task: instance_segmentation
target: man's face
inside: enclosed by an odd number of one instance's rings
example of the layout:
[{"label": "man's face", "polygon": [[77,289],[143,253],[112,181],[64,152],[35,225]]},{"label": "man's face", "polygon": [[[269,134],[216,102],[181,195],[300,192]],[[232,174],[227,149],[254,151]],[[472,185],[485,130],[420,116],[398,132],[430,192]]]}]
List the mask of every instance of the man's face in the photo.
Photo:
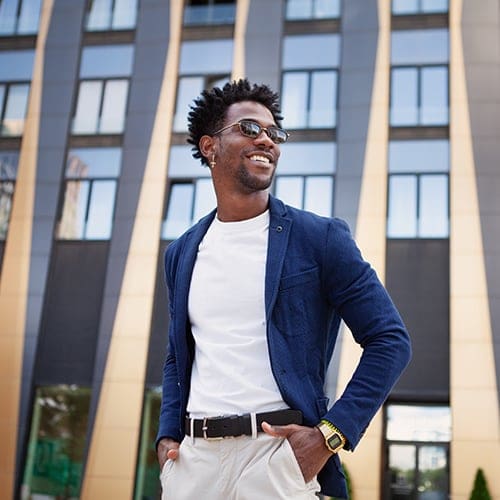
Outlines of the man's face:
[{"label": "man's face", "polygon": [[[264,130],[256,139],[245,136],[240,132],[238,124],[219,133],[216,138],[217,143],[216,166],[213,173],[214,179],[220,187],[225,186],[229,189],[235,189],[239,192],[247,194],[268,189],[271,184],[280,154],[280,147],[271,140]],[[276,126],[271,112],[262,104],[252,101],[243,101],[233,104],[228,108],[223,127],[235,123],[243,119],[255,121],[263,127]]]}]

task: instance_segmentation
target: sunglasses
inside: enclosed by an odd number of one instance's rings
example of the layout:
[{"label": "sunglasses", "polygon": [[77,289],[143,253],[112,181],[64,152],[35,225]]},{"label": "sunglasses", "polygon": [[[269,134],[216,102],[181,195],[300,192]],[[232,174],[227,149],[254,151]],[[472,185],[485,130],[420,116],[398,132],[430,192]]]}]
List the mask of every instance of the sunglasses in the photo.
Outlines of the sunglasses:
[{"label": "sunglasses", "polygon": [[254,121],[245,119],[224,127],[212,134],[216,135],[236,125],[238,125],[240,133],[245,136],[254,139],[260,136],[263,130],[267,135],[274,143],[278,144],[285,143],[289,137],[289,133],[282,129],[275,126],[265,127]]}]

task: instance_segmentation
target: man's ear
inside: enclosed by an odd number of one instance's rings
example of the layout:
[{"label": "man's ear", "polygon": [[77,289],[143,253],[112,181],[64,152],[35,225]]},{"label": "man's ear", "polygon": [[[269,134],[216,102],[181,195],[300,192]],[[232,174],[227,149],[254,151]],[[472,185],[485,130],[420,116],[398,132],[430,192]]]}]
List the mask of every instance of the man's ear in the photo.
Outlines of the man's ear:
[{"label": "man's ear", "polygon": [[212,158],[215,153],[215,138],[207,135],[203,135],[200,139],[199,143],[199,147],[202,154],[209,162],[211,158]]}]

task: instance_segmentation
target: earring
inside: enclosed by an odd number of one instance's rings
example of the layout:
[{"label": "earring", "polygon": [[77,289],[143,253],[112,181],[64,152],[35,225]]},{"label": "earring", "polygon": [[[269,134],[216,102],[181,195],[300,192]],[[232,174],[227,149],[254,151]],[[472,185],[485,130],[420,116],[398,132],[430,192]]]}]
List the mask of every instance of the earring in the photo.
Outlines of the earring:
[{"label": "earring", "polygon": [[215,156],[215,155],[216,154],[212,153],[211,161],[209,163],[211,169],[214,169],[216,165]]}]

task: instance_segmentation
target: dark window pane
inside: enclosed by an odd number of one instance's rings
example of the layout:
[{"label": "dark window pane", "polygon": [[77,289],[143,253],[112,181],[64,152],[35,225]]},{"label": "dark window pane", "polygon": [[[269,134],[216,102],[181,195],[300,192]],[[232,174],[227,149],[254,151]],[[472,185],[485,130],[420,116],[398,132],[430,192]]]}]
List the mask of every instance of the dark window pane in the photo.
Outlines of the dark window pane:
[{"label": "dark window pane", "polygon": [[236,7],[234,0],[224,0],[215,2],[209,1],[195,1],[187,1],[184,11],[184,25],[190,25],[217,24],[229,24],[234,23]]},{"label": "dark window pane", "polygon": [[14,182],[4,181],[0,180],[0,240],[5,240],[7,235],[8,226],[12,204],[12,199],[14,191]]}]

